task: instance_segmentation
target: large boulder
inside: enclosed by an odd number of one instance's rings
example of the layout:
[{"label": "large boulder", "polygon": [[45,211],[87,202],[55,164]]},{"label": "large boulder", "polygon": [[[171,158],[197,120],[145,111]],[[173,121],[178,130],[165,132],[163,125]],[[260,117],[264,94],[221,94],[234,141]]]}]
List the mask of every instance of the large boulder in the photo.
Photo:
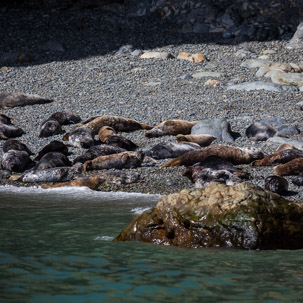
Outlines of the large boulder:
[{"label": "large boulder", "polygon": [[214,183],[204,189],[183,190],[179,193],[175,193],[160,199],[155,208],[149,209],[136,218],[116,237],[114,241],[131,241],[135,240],[159,244],[193,248],[206,247],[229,247],[245,249],[303,249],[303,205],[287,200],[280,196],[248,182],[242,182],[231,187],[224,184]]}]

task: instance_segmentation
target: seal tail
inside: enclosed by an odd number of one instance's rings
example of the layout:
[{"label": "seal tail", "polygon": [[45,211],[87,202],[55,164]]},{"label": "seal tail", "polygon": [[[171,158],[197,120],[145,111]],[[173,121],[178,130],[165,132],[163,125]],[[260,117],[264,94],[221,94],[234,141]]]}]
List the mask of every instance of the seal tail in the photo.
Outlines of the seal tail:
[{"label": "seal tail", "polygon": [[176,158],[177,159],[174,159],[160,166],[161,167],[165,167],[178,166],[182,165],[181,162],[181,160]]},{"label": "seal tail", "polygon": [[141,123],[141,125],[142,129],[151,130],[153,127],[147,124],[143,123]]}]

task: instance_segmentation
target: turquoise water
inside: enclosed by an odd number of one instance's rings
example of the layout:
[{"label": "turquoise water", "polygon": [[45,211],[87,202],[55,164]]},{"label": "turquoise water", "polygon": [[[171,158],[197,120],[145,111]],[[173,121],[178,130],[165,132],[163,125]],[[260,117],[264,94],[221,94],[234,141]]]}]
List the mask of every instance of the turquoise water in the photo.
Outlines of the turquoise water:
[{"label": "turquoise water", "polygon": [[111,241],[134,216],[149,207],[153,207],[159,197],[148,195],[109,194],[80,189],[51,190],[33,189],[20,189],[9,187],[0,187],[0,302],[66,302],[187,302],[303,302],[303,251],[249,251],[214,249],[193,250],[159,246],[135,242],[115,242]]}]

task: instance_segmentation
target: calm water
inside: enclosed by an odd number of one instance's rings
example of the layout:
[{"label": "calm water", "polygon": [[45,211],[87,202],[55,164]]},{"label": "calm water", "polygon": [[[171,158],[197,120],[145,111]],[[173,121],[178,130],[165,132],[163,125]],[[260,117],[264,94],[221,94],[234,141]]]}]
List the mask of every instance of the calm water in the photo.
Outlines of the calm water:
[{"label": "calm water", "polygon": [[148,195],[98,193],[82,189],[49,190],[0,187],[0,302],[65,302],[186,302],[303,302],[303,251],[248,251],[213,249],[191,250],[157,246],[138,242],[120,243],[111,241],[130,220],[144,209],[154,206],[159,197]]}]

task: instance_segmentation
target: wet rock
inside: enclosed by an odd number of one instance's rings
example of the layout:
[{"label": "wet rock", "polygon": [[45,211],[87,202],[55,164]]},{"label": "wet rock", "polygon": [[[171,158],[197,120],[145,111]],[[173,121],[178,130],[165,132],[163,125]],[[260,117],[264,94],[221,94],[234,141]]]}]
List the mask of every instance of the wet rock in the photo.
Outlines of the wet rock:
[{"label": "wet rock", "polygon": [[201,71],[199,72],[198,72],[192,75],[193,78],[199,79],[207,77],[211,77],[218,78],[222,76],[222,73],[217,72]]},{"label": "wet rock", "polygon": [[249,68],[258,68],[262,66],[269,66],[273,63],[269,60],[261,59],[250,59],[245,61],[239,66]]},{"label": "wet rock", "polygon": [[160,59],[171,59],[175,57],[171,54],[167,52],[161,52],[149,51],[147,52],[146,52],[140,56],[140,58],[145,59],[153,58]]},{"label": "wet rock", "polygon": [[243,182],[232,186],[215,183],[204,189],[186,190],[161,198],[155,208],[146,211],[136,218],[116,237],[113,241],[142,241],[156,244],[169,245],[192,248],[209,247],[230,247],[244,249],[303,249],[302,221],[303,209],[302,205],[285,199],[278,195],[247,182]]},{"label": "wet rock", "polygon": [[181,52],[177,57],[177,59],[185,60],[193,62],[197,62],[200,63],[206,61],[206,57],[202,54],[196,53],[198,54],[192,54],[185,52]]},{"label": "wet rock", "polygon": [[287,86],[283,86],[275,83],[264,82],[260,81],[255,81],[253,82],[246,82],[239,84],[230,84],[227,86],[227,90],[253,91],[256,90],[263,90],[275,92],[279,92],[296,90],[298,89]]},{"label": "wet rock", "polygon": [[296,31],[293,37],[287,45],[286,48],[291,49],[301,49],[303,46],[303,22],[301,22],[298,26]]},{"label": "wet rock", "polygon": [[277,72],[271,72],[271,74],[270,74],[272,82],[280,85],[293,86],[299,86],[299,87],[303,86],[303,73],[288,73],[276,71]]}]

